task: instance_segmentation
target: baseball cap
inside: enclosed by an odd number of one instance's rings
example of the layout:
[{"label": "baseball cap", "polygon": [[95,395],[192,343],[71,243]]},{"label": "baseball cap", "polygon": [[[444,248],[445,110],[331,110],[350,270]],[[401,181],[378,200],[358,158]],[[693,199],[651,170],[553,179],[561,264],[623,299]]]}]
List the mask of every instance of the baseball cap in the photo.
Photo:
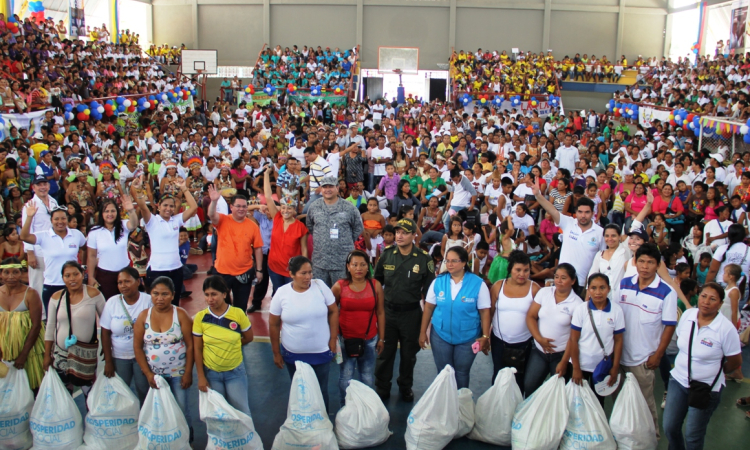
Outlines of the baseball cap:
[{"label": "baseball cap", "polygon": [[394,227],[394,229],[401,229],[408,233],[414,233],[416,229],[416,225],[412,219],[404,218],[402,218],[402,219],[398,221]]},{"label": "baseball cap", "polygon": [[50,151],[46,150],[45,150],[40,153],[40,157],[43,157],[50,153]]},{"label": "baseball cap", "polygon": [[34,179],[32,183],[32,184],[47,183],[50,181],[43,175],[37,175]]},{"label": "baseball cap", "polygon": [[641,238],[644,242],[645,243],[649,241],[649,237],[644,228],[642,227],[637,227],[639,228],[634,229],[629,232],[628,231],[628,236],[636,236]]},{"label": "baseball cap", "polygon": [[329,185],[336,186],[338,183],[338,178],[334,176],[326,176],[321,179],[320,186],[324,186]]},{"label": "baseball cap", "polygon": [[724,156],[723,155],[719,153],[714,153],[716,154],[710,154],[710,158],[717,160],[718,164],[722,164],[724,160]]},{"label": "baseball cap", "polygon": [[35,133],[33,136],[33,138],[39,140],[44,139],[44,135],[43,137],[42,133]]}]

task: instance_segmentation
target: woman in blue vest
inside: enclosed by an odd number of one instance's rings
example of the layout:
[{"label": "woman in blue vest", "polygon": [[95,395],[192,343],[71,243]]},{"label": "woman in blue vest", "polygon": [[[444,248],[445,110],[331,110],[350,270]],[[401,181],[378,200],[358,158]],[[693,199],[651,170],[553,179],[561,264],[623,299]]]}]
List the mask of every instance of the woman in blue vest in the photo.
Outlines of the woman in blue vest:
[{"label": "woman in blue vest", "polygon": [[[468,388],[470,379],[470,370],[476,354],[471,347],[476,342],[483,353],[488,354],[490,347],[489,335],[491,324],[490,308],[491,304],[489,289],[479,276],[473,274],[468,267],[469,254],[463,247],[453,247],[446,252],[444,261],[448,270],[436,278],[428,289],[422,321],[419,342],[421,348],[425,349],[427,344],[431,344],[435,363],[439,372],[448,364],[454,368],[458,389]],[[432,327],[428,340],[427,329],[431,323]]]}]

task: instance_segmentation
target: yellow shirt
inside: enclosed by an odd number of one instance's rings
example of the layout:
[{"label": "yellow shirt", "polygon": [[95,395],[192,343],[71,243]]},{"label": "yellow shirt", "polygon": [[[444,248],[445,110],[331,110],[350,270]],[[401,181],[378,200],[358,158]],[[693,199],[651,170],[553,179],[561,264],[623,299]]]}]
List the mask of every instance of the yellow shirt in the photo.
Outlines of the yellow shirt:
[{"label": "yellow shirt", "polygon": [[251,324],[245,312],[236,307],[229,306],[225,313],[219,317],[213,314],[209,307],[196,314],[193,324],[193,335],[203,339],[203,363],[205,367],[218,372],[225,372],[235,369],[243,362],[242,358],[241,341],[243,333],[251,328]]}]

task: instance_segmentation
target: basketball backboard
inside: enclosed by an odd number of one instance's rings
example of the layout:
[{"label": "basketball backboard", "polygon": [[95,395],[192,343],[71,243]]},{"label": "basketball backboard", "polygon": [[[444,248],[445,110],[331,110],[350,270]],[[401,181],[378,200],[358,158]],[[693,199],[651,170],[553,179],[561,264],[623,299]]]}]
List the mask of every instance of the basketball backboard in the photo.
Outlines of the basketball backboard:
[{"label": "basketball backboard", "polygon": [[418,73],[419,59],[419,48],[409,47],[379,47],[378,52],[378,72],[381,74],[393,74],[395,69],[400,69],[404,75],[412,75]]},{"label": "basketball backboard", "polygon": [[218,50],[190,50],[184,49],[181,54],[181,73],[188,75],[192,75],[200,73],[207,74],[216,74],[218,70]]}]

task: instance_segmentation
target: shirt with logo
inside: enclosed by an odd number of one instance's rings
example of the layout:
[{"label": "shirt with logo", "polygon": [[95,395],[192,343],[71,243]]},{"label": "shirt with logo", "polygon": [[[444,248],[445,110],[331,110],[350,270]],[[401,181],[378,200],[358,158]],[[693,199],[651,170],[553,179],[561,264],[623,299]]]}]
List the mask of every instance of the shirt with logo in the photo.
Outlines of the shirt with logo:
[{"label": "shirt with logo", "polygon": [[203,362],[204,366],[217,372],[226,372],[234,369],[242,363],[241,339],[243,333],[251,328],[251,324],[245,312],[238,308],[229,306],[222,316],[215,315],[209,307],[197,313],[193,323],[193,335],[203,339]]}]

